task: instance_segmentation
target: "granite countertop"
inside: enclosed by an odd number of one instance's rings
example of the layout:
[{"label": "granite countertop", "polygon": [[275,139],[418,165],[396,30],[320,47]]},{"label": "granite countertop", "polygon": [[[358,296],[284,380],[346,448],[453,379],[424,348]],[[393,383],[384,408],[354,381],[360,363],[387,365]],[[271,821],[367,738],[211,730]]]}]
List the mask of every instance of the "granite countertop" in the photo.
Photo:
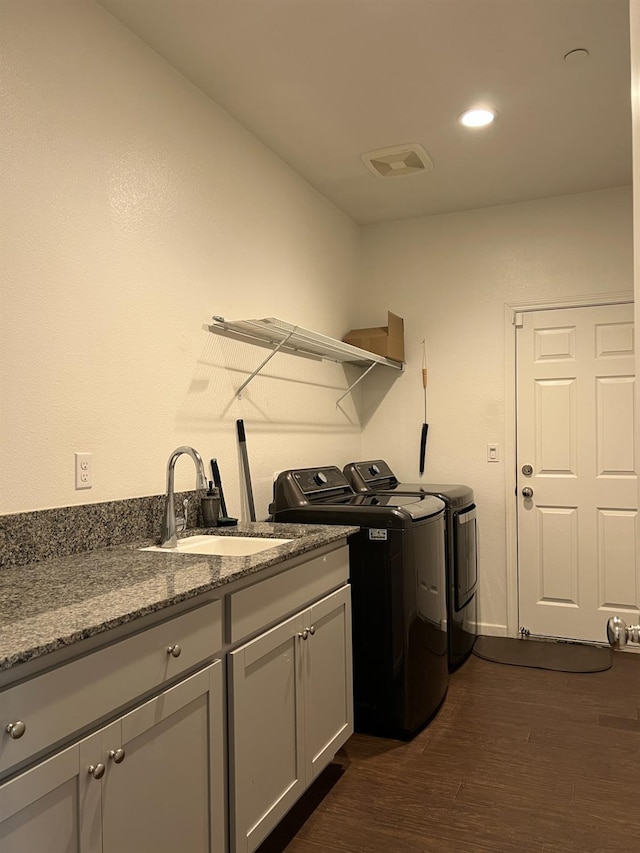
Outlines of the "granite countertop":
[{"label": "granite countertop", "polygon": [[26,565],[5,568],[0,571],[0,672],[88,638],[260,571],[288,559],[340,540],[358,531],[358,527],[257,522],[241,522],[234,528],[192,529],[189,534],[244,535],[292,539],[289,543],[246,557],[226,557],[141,551],[140,548],[153,544],[147,540],[88,551],[61,558],[54,558]]}]

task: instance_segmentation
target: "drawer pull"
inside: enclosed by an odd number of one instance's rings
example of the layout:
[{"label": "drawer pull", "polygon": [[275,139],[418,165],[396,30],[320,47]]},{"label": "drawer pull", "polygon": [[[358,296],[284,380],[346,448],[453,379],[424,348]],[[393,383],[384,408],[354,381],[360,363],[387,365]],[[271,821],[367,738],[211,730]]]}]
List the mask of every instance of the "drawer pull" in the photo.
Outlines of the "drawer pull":
[{"label": "drawer pull", "polygon": [[306,641],[308,637],[308,630],[305,628],[300,634],[300,632],[296,635],[301,639]]},{"label": "drawer pull", "polygon": [[109,756],[116,764],[120,764],[124,760],[125,756],[125,752],[124,748],[119,748],[115,750],[110,750]]},{"label": "drawer pull", "polygon": [[88,769],[88,773],[96,780],[100,779],[105,773],[105,766],[103,763],[99,763],[96,765],[90,765]]},{"label": "drawer pull", "polygon": [[181,655],[182,649],[178,643],[167,648],[167,654],[171,655],[172,657],[177,658]]},{"label": "drawer pull", "polygon": [[309,634],[314,635],[315,633],[315,626],[313,625],[311,625],[308,630],[309,630]]},{"label": "drawer pull", "polygon": [[9,737],[15,740],[21,738],[24,734],[26,730],[26,725],[23,721],[19,720],[14,723],[9,723],[6,727],[6,732],[8,733]]}]

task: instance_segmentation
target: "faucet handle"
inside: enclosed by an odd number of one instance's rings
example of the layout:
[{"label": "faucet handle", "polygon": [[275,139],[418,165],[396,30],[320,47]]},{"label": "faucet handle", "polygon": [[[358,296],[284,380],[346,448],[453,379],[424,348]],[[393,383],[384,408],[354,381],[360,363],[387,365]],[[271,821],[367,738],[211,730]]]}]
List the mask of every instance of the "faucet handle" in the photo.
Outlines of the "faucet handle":
[{"label": "faucet handle", "polygon": [[184,516],[183,518],[178,517],[176,520],[178,530],[186,530],[188,525],[188,507],[190,500],[189,496],[182,501]]}]

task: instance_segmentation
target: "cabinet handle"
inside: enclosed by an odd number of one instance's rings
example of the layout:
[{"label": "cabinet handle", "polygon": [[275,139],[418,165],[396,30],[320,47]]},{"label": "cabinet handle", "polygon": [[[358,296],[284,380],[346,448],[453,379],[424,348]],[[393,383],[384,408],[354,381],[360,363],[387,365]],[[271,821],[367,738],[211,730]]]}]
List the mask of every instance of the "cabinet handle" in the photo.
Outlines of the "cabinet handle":
[{"label": "cabinet handle", "polygon": [[124,748],[119,748],[116,750],[110,750],[109,756],[116,764],[120,764],[124,760],[125,756],[125,752]]},{"label": "cabinet handle", "polygon": [[312,625],[308,628],[309,634],[314,635],[315,633],[315,627],[316,626]]},{"label": "cabinet handle", "polygon": [[300,634],[300,632],[296,635],[301,639],[306,641],[308,637],[308,630],[305,628]]},{"label": "cabinet handle", "polygon": [[9,723],[6,727],[6,731],[11,739],[15,740],[21,738],[24,734],[26,730],[26,725],[23,721],[19,720],[13,723]]},{"label": "cabinet handle", "polygon": [[95,779],[100,779],[104,775],[105,771],[105,766],[103,763],[99,763],[96,765],[90,765],[88,769],[88,773]]},{"label": "cabinet handle", "polygon": [[182,650],[180,644],[176,644],[171,646],[167,647],[167,654],[173,656],[171,657],[178,658],[181,654]]}]

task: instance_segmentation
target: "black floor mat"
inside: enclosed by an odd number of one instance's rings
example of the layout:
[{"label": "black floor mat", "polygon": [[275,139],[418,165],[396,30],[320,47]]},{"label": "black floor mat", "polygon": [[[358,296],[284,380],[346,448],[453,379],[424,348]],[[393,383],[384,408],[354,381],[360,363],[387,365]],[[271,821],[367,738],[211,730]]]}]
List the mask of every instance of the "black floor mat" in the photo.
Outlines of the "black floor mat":
[{"label": "black floor mat", "polygon": [[503,664],[538,668],[569,672],[597,672],[609,669],[612,665],[613,649],[577,643],[540,640],[486,636],[479,636],[474,647],[474,654],[483,659]]}]

